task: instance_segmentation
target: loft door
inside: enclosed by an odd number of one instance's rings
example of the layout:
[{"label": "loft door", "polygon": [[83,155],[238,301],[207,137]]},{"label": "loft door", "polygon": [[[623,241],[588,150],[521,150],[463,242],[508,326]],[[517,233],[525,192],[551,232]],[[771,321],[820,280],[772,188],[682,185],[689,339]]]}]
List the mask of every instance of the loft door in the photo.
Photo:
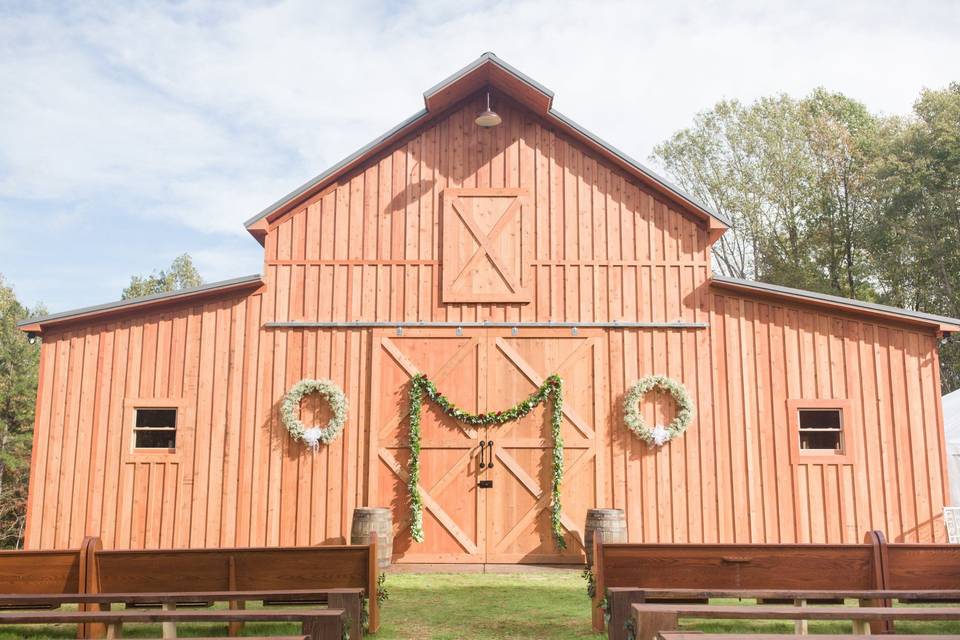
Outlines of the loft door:
[{"label": "loft door", "polygon": [[[586,509],[597,503],[597,426],[602,424],[602,336],[594,334],[573,335],[570,330],[526,331],[463,329],[458,337],[453,329],[416,329],[398,335],[393,330],[374,333],[371,416],[370,504],[393,508],[395,525],[394,556],[398,562],[572,562],[582,562],[582,524]],[[521,420],[500,426],[474,428],[444,416],[429,402],[423,404],[420,489],[423,500],[425,541],[417,544],[410,539],[408,488],[409,379],[419,371],[428,374],[440,392],[471,413],[508,409],[534,392],[550,373],[559,373],[565,382],[562,428],[566,469],[562,496],[566,551],[560,552],[554,544],[550,521],[552,462],[551,406],[541,406]]]}]

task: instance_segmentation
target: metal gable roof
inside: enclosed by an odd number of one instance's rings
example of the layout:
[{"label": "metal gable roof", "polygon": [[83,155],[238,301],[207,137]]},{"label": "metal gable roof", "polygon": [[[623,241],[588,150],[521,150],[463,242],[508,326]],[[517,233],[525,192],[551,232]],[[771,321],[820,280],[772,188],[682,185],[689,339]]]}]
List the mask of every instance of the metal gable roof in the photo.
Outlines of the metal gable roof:
[{"label": "metal gable roof", "polygon": [[600,138],[572,120],[552,108],[553,92],[490,52],[486,52],[469,64],[424,92],[425,108],[400,123],[385,133],[250,218],[244,224],[252,233],[256,225],[273,214],[281,211],[291,204],[318,191],[337,177],[360,163],[379,149],[395,141],[441,111],[447,105],[438,98],[445,92],[449,92],[460,83],[467,83],[484,69],[494,69],[512,81],[514,85],[524,87],[533,97],[525,101],[551,122],[582,139],[621,164],[624,168],[657,185],[669,196],[728,227],[732,224],[728,217],[714,210],[649,168]]},{"label": "metal gable roof", "polygon": [[34,327],[84,316],[101,315],[110,312],[151,305],[168,301],[194,297],[220,291],[228,291],[263,283],[260,274],[255,274],[201,285],[196,287],[135,298],[117,301],[60,312],[39,317],[28,318],[17,323],[17,327],[27,331]]},{"label": "metal gable roof", "polygon": [[942,331],[949,332],[960,331],[960,319],[906,309],[827,294],[760,282],[719,275],[714,274],[712,278],[713,282],[719,285],[742,289],[749,289],[771,294],[828,305],[846,307],[866,311],[877,314],[892,316],[939,326]]}]

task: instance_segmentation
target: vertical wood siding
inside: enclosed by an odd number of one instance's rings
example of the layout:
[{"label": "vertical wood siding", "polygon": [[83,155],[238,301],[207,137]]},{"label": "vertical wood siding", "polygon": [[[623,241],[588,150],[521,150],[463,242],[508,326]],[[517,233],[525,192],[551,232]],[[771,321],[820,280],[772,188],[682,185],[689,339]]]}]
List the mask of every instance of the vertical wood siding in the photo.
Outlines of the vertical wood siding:
[{"label": "vertical wood siding", "polygon": [[[353,509],[378,493],[369,482],[378,453],[369,449],[379,418],[370,412],[375,400],[397,392],[377,370],[373,331],[367,329],[275,328],[270,321],[684,321],[709,323],[700,329],[611,329],[598,332],[603,355],[594,380],[603,411],[596,411],[596,478],[589,499],[567,493],[571,519],[581,526],[588,505],[625,508],[631,540],[686,542],[857,542],[867,529],[880,528],[894,541],[944,540],[940,514],[946,497],[936,338],[934,333],[710,287],[708,235],[701,224],[500,95],[496,97],[504,125],[486,131],[471,124],[481,102],[470,99],[271,225],[265,243],[265,288],[251,295],[228,294],[205,302],[127,314],[107,323],[78,324],[44,334],[26,539],[27,548],[76,548],[84,534],[100,534],[106,547],[194,547],[246,545],[303,545],[345,540]],[[440,304],[440,194],[447,187],[523,188],[530,194],[534,223],[524,237],[534,248],[531,304]],[[622,424],[622,394],[633,381],[655,372],[681,379],[696,403],[697,415],[687,434],[657,452],[632,436]],[[278,415],[282,396],[304,377],[332,378],[351,401],[344,436],[314,454],[289,439]],[[791,464],[787,400],[849,399],[851,413],[845,426],[855,453],[849,464]],[[180,409],[176,454],[131,452],[132,406],[149,400],[168,400]],[[671,419],[672,404],[652,396],[643,405],[650,421]],[[324,407],[304,404],[306,419],[325,421]]]}]

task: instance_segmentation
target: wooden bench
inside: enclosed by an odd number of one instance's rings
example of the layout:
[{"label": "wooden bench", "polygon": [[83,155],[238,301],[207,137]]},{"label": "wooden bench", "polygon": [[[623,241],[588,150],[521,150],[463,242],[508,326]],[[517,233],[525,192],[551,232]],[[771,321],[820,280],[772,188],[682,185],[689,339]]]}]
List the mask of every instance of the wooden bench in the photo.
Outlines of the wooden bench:
[{"label": "wooden bench", "polygon": [[199,622],[216,623],[236,621],[251,622],[293,622],[301,624],[301,634],[312,640],[342,640],[344,611],[336,609],[294,610],[290,609],[273,609],[269,610],[135,610],[113,611],[47,611],[43,612],[15,611],[0,612],[0,625],[53,624],[101,624],[106,626],[107,639],[122,637],[122,626],[126,623],[165,623],[163,638],[177,637],[169,634],[172,625],[185,622]]},{"label": "wooden bench", "polygon": [[[76,594],[84,592],[89,575],[89,564],[91,549],[98,545],[99,539],[94,537],[88,537],[83,540],[79,549],[65,550],[8,550],[0,551],[0,593],[24,595]],[[86,637],[88,629],[83,625],[79,625],[77,631],[78,638]],[[38,602],[28,601],[30,607],[51,606]]]},{"label": "wooden bench", "polygon": [[[627,587],[615,587],[607,589],[607,609],[610,620],[608,628],[608,637],[614,640],[620,640],[626,637],[625,623],[630,618],[633,604],[660,600],[683,601],[700,601],[718,598],[748,599],[761,601],[792,601],[796,607],[819,601],[855,599],[861,601],[861,605],[872,604],[876,605],[894,600],[913,601],[920,599],[930,602],[936,601],[953,602],[960,599],[960,589],[944,590],[893,591],[887,590],[802,590],[696,589],[651,589]],[[806,621],[797,621],[797,633],[806,633]]]},{"label": "wooden bench", "polygon": [[[377,579],[378,569],[375,542],[368,545],[330,545],[306,547],[152,550],[97,550],[91,562],[87,593],[142,594],[197,592],[260,592],[267,591],[290,592],[301,590],[316,592],[337,589],[362,589],[368,608],[368,630],[373,634],[380,626]],[[241,625],[233,623],[230,634],[238,633]],[[231,607],[240,607],[244,604],[238,597]],[[290,596],[289,601],[296,602],[296,597]],[[276,600],[285,599],[279,593]]]},{"label": "wooden bench", "polygon": [[[83,604],[87,610],[97,610],[102,606],[109,608],[115,604],[122,604],[128,607],[143,606],[158,606],[167,610],[176,609],[178,605],[198,603],[228,602],[240,604],[252,601],[270,601],[325,602],[330,609],[344,609],[351,639],[363,640],[362,611],[363,590],[358,588],[346,589],[313,589],[253,591],[182,592],[170,593],[102,593],[92,594],[26,595],[0,594],[0,608],[26,609],[37,604],[41,606],[58,607],[64,604]],[[102,634],[101,630],[87,628],[87,634],[94,637]]]},{"label": "wooden bench", "polygon": [[660,632],[676,630],[680,618],[748,620],[810,620],[853,621],[853,634],[866,635],[870,633],[869,622],[905,620],[928,621],[960,620],[960,608],[946,607],[867,607],[815,606],[805,607],[774,605],[764,606],[726,606],[640,603],[632,605],[632,617],[636,640],[654,640]]},{"label": "wooden bench", "polygon": [[[594,566],[593,629],[599,633],[605,628],[601,606],[610,588],[633,587],[671,589],[825,590],[874,590],[883,588],[878,543],[874,538],[863,544],[650,544],[604,543],[602,534],[594,536]],[[611,638],[622,639],[619,628],[613,630]]]}]

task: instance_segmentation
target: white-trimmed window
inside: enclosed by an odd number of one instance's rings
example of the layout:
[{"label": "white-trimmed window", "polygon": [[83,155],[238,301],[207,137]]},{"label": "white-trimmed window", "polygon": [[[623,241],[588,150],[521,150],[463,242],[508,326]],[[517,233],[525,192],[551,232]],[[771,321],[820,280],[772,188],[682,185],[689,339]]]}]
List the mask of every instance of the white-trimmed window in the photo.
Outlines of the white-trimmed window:
[{"label": "white-trimmed window", "polygon": [[854,462],[853,449],[855,439],[850,432],[853,425],[853,416],[851,404],[847,399],[799,399],[787,401],[789,417],[791,461],[795,464],[837,463],[848,464]]},{"label": "white-trimmed window", "polygon": [[133,432],[135,449],[161,449],[172,450],[176,448],[177,415],[179,411],[174,407],[135,407],[134,412],[134,423]]}]

